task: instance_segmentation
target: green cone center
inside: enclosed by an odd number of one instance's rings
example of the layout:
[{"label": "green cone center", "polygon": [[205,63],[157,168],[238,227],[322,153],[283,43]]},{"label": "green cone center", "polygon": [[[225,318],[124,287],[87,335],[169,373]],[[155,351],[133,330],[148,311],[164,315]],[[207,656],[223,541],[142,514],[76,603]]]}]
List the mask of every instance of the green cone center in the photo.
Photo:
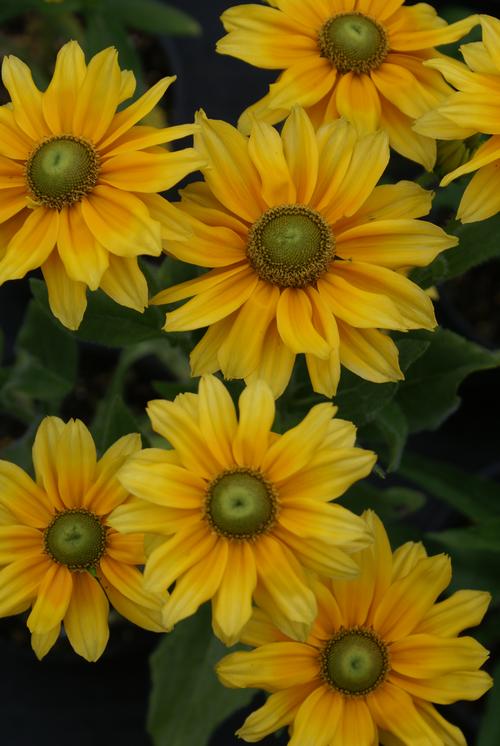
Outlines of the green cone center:
[{"label": "green cone center", "polygon": [[302,287],[314,283],[328,268],[335,255],[335,241],[329,225],[319,213],[303,205],[284,205],[269,209],[252,225],[247,246],[247,255],[250,263],[260,277],[275,285],[282,287]]},{"label": "green cone center", "polygon": [[385,58],[389,50],[387,35],[383,27],[374,20],[360,13],[349,13],[336,15],[324,25],[319,34],[319,46],[322,55],[330,60],[335,68],[342,73],[352,72],[359,73],[368,73],[372,70],[378,68]]},{"label": "green cone center", "polygon": [[385,644],[369,631],[359,628],[355,630],[341,632],[328,643],[324,652],[323,665],[324,676],[333,688],[347,695],[364,695],[374,690],[384,680],[388,670],[388,656]]},{"label": "green cone center", "polygon": [[31,155],[26,165],[26,176],[30,190],[35,200],[47,206],[59,209],[82,199],[97,183],[99,164],[99,158],[93,146],[85,140],[68,135],[50,139],[40,144]]},{"label": "green cone center", "polygon": [[55,562],[65,565],[71,569],[84,569],[94,567],[98,562],[105,550],[106,529],[97,516],[89,511],[83,509],[79,510],[70,510],[59,513],[45,531],[44,539],[45,549]]},{"label": "green cone center", "polygon": [[234,470],[220,475],[210,484],[207,493],[207,502],[206,511],[209,522],[218,533],[230,538],[249,539],[266,532],[273,525],[276,515],[276,497],[272,486],[260,473],[248,470]]}]

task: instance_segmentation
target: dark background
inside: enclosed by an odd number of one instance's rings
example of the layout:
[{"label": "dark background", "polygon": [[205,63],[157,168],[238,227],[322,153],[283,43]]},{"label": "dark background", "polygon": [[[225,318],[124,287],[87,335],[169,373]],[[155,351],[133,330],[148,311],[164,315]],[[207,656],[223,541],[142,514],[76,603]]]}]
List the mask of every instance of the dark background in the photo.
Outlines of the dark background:
[{"label": "dark background", "polygon": [[[46,746],[88,746],[151,746],[145,732],[145,720],[150,682],[147,658],[158,638],[153,635],[120,623],[112,631],[111,643],[100,661],[90,665],[73,654],[63,642],[40,664],[30,650],[27,636],[13,620],[0,620],[0,722],[2,746]],[[173,93],[172,125],[190,121],[196,109],[203,108],[210,117],[224,119],[234,123],[243,109],[263,95],[276,72],[258,70],[242,62],[214,53],[215,41],[224,34],[218,17],[227,7],[242,3],[232,0],[172,0],[172,4],[192,14],[200,23],[204,32],[200,38],[165,40],[165,69],[161,73],[179,75]],[[438,433],[415,438],[411,447],[494,477],[499,457],[497,427],[500,411],[492,412],[492,392],[498,388],[498,371],[473,375],[462,388],[463,406]],[[0,313],[9,351],[29,298],[27,283],[17,282],[0,287]],[[472,734],[480,717],[481,705],[455,705],[449,716]],[[231,735],[243,720],[246,713],[238,713],[214,734],[211,746],[229,746],[242,742]],[[438,308],[441,323],[473,338],[476,332],[446,305]],[[495,14],[497,3],[482,1],[480,11]],[[435,1],[434,6],[440,12],[458,4]],[[277,745],[288,741],[270,738],[262,742]],[[464,6],[463,17],[473,10]]]}]

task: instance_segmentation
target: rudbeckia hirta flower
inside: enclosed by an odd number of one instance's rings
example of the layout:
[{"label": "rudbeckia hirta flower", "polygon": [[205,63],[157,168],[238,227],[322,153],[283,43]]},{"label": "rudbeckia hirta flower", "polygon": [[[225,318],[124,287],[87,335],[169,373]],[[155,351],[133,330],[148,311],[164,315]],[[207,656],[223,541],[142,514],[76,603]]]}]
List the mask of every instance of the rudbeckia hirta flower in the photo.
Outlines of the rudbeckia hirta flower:
[{"label": "rudbeckia hirta flower", "polygon": [[374,382],[401,380],[397,347],[383,330],[432,329],[436,324],[432,303],[423,291],[397,270],[427,264],[441,251],[458,242],[438,227],[415,219],[430,212],[432,194],[409,182],[375,187],[390,158],[386,133],[378,132],[358,138],[355,128],[343,119],[323,126],[316,132],[304,110],[296,106],[280,134],[269,124],[256,121],[248,138],[229,124],[197,115],[200,131],[195,136],[195,146],[209,163],[203,170],[205,181],[185,188],[180,206],[185,216],[185,227],[194,235],[187,241],[169,241],[168,248],[173,257],[214,270],[157,294],[152,303],[164,304],[195,296],[192,300],[167,314],[166,331],[182,331],[210,327],[190,356],[193,376],[221,370],[226,378],[264,378],[278,397],[288,383],[296,355],[304,352],[314,390],[331,397],[337,389],[341,363],[355,373]]},{"label": "rudbeckia hirta flower", "polygon": [[458,90],[450,95],[436,110],[428,113],[416,123],[415,128],[418,132],[426,134],[433,132],[435,136],[444,140],[463,140],[478,133],[492,136],[478,148],[470,160],[446,175],[440,185],[445,186],[460,176],[477,171],[464,192],[458,211],[457,217],[464,223],[476,222],[491,217],[500,211],[500,33],[500,19],[481,14],[480,18],[483,35],[483,41],[462,45],[461,51],[467,65],[458,61],[441,58],[428,61],[427,66],[440,72]]},{"label": "rudbeckia hirta flower", "polygon": [[433,703],[448,704],[461,699],[476,700],[492,685],[490,675],[479,669],[489,654],[473,637],[457,635],[482,620],[490,599],[489,593],[459,590],[444,601],[435,602],[451,580],[450,560],[444,555],[428,557],[421,544],[407,543],[392,554],[383,525],[372,512],[364,516],[375,535],[375,543],[359,553],[360,577],[349,582],[317,580],[315,587],[319,613],[306,642],[293,641],[276,628],[265,612],[257,610],[243,631],[242,641],[257,648],[250,652],[237,652],[226,657],[216,667],[220,680],[229,687],[257,687],[272,692],[265,705],[248,717],[237,735],[249,742],[257,742],[272,732],[289,724],[291,735],[289,746],[363,746],[415,744],[430,746],[466,746],[464,735],[437,711]]},{"label": "rudbeckia hirta flower", "polygon": [[89,661],[98,660],[109,638],[108,617],[110,602],[119,613],[141,627],[158,632],[164,631],[159,617],[163,596],[144,590],[142,574],[137,566],[144,563],[144,535],[138,532],[122,535],[109,525],[113,511],[130,496],[116,478],[116,473],[126,459],[141,449],[140,435],[130,435],[119,439],[97,462],[94,442],[87,428],[78,420],[65,423],[57,417],[47,417],[41,423],[34,442],[33,454],[36,482],[15,464],[0,460],[0,568],[0,617],[21,613],[32,607],[27,620],[35,653],[41,659],[58,639],[62,621],[67,636],[74,650]]},{"label": "rudbeckia hirta flower", "polygon": [[458,40],[477,23],[477,15],[447,26],[430,5],[422,3],[409,7],[403,6],[403,0],[267,0],[272,7],[249,4],[232,7],[223,13],[222,21],[228,34],[218,42],[217,51],[241,59],[255,66],[283,71],[267,95],[243,113],[239,124],[245,132],[250,131],[252,116],[273,124],[283,119],[296,103],[306,108],[317,125],[342,116],[353,122],[361,133],[373,132],[380,127],[388,132],[391,148],[432,170],[436,153],[435,139],[415,134],[411,127],[414,120],[442,101],[452,91],[438,72],[424,67],[422,61],[436,54],[432,47]]},{"label": "rudbeckia hirta flower", "polygon": [[300,424],[281,435],[271,432],[275,411],[274,399],[268,386],[260,380],[244,390],[239,400],[239,422],[231,397],[221,381],[211,376],[201,379],[198,395],[184,394],[171,401],[151,401],[147,408],[154,430],[167,439],[174,450],[147,449],[131,458],[118,475],[127,490],[138,498],[115,510],[111,522],[118,531],[141,530],[169,537],[149,554],[145,569],[145,584],[153,591],[161,592],[176,583],[163,609],[163,622],[167,628],[195,613],[202,602],[212,599],[213,632],[228,644],[233,644],[252,613],[252,598],[270,612],[278,626],[304,638],[316,614],[316,600],[309,586],[310,571],[341,577],[355,577],[359,568],[350,555],[371,541],[370,531],[362,519],[337,504],[329,504],[355,481],[369,474],[376,458],[374,453],[354,447],[355,427],[349,422],[332,419],[336,410],[329,402],[313,407]]},{"label": "rudbeckia hirta flower", "polygon": [[147,304],[148,293],[146,281],[137,264],[137,255],[160,255],[164,238],[180,237],[169,203],[156,193],[169,188],[200,165],[200,158],[191,147],[171,153],[159,146],[192,133],[193,124],[160,129],[136,124],[155,106],[175,77],[164,78],[128,107],[116,111],[120,104],[132,96],[135,89],[135,78],[131,72],[119,68],[116,49],[108,48],[93,57],[87,67],[82,50],[76,42],[68,42],[59,52],[51,82],[43,94],[34,84],[29,67],[12,55],[3,59],[2,80],[12,100],[0,109],[0,282],[22,278],[28,271],[41,267],[46,280],[52,312],[70,329],[78,328],[86,306],[86,289],[101,289],[119,303],[142,312]]}]

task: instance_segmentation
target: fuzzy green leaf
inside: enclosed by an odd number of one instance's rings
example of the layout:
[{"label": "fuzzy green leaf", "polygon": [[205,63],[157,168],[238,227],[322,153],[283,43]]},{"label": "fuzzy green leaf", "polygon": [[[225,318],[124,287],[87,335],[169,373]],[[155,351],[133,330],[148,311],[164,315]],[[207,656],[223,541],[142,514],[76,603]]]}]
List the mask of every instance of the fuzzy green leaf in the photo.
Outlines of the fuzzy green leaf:
[{"label": "fuzzy green leaf", "polygon": [[409,433],[436,429],[458,408],[460,401],[457,391],[459,386],[466,377],[476,371],[494,368],[500,366],[500,352],[491,352],[471,342],[448,330],[438,329],[429,336],[431,341],[428,348],[408,370],[405,380],[399,386],[395,400],[401,408],[408,421]]},{"label": "fuzzy green leaf", "polygon": [[194,36],[201,34],[201,28],[197,21],[186,13],[167,4],[156,2],[156,0],[107,0],[107,10],[118,17],[127,25],[148,33],[158,34]]},{"label": "fuzzy green leaf", "polygon": [[191,744],[198,746],[207,746],[213,729],[235,710],[248,704],[255,692],[250,689],[228,689],[218,682],[213,666],[229,651],[213,635],[210,622],[210,605],[203,605],[195,616],[185,620],[170,633],[165,636],[151,657],[152,688],[148,720],[148,728],[155,746],[185,746]]}]

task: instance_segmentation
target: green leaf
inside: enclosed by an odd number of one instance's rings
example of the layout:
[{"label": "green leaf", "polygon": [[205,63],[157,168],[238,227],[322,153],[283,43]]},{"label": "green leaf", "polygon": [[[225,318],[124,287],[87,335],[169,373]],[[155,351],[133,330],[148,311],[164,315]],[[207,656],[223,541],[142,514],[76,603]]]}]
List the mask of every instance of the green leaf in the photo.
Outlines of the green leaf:
[{"label": "green leaf", "polygon": [[498,483],[469,473],[449,464],[407,451],[397,473],[437,499],[448,504],[474,522],[487,521],[493,516],[500,516],[500,504]]},{"label": "green leaf", "polygon": [[500,352],[491,352],[471,342],[448,330],[439,329],[429,334],[430,344],[428,348],[411,366],[406,375],[405,381],[401,382],[395,399],[407,418],[410,432],[436,429],[458,408],[460,401],[457,390],[462,381],[470,374],[476,371],[493,368],[500,365]]},{"label": "green leaf", "polygon": [[137,422],[131,411],[119,394],[103,400],[99,404],[93,424],[92,429],[97,448],[101,453],[121,437],[130,433],[135,433],[139,432],[139,427]]},{"label": "green leaf", "polygon": [[[146,340],[163,338],[166,334],[160,329],[163,322],[163,314],[155,307],[148,308],[143,314],[124,307],[114,302],[100,290],[88,294],[88,306],[80,328],[74,334],[77,338],[87,341],[102,344],[109,347],[127,347]],[[33,295],[37,301],[47,314],[52,317],[48,304],[46,285],[41,280],[31,279],[30,284]],[[65,329],[58,321],[54,320],[61,330]]]},{"label": "green leaf", "polygon": [[123,20],[125,24],[148,33],[158,34],[195,36],[201,34],[201,28],[197,21],[186,13],[169,5],[151,0],[107,0],[107,7],[110,12]]},{"label": "green leaf", "polygon": [[195,616],[185,620],[163,639],[151,658],[152,687],[148,719],[148,729],[156,746],[185,746],[191,744],[198,746],[207,746],[213,729],[234,711],[248,704],[256,691],[249,689],[228,689],[218,682],[214,669],[215,664],[227,653],[227,649],[214,637],[210,622],[210,606],[206,603]]},{"label": "green leaf", "polygon": [[459,237],[459,245],[439,255],[428,267],[414,270],[411,274],[411,279],[422,287],[426,288],[433,285],[463,274],[468,270],[491,259],[500,257],[500,213],[491,218],[474,224],[459,224],[452,232]]},{"label": "green leaf", "polygon": [[499,715],[500,705],[500,687],[497,685],[500,680],[500,662],[498,662],[492,673],[493,679],[498,683],[489,693],[486,703],[486,707],[479,730],[476,746],[497,746],[500,742],[500,719]]},{"label": "green leaf", "polygon": [[399,386],[395,383],[388,383],[376,384],[364,380],[344,369],[342,373],[339,388],[334,402],[339,406],[338,416],[351,421],[359,427],[373,420],[376,416],[394,397]]},{"label": "green leaf", "polygon": [[488,522],[464,528],[450,529],[439,532],[431,532],[427,534],[432,539],[450,549],[464,551],[479,551],[490,552],[500,554],[500,517],[496,518],[490,517]]},{"label": "green leaf", "polygon": [[35,302],[31,301],[28,307],[23,325],[16,342],[16,359],[9,376],[2,389],[1,396],[4,404],[26,397],[55,404],[71,391],[75,383],[77,372],[77,348],[75,340],[55,321],[45,314]]},{"label": "green leaf", "polygon": [[[373,425],[379,432],[383,440],[385,447],[385,452],[383,455],[378,451],[389,472],[394,471],[399,466],[408,435],[408,423],[405,415],[397,402],[391,401],[382,409],[378,413],[375,421]],[[363,439],[363,433],[359,436]]]}]

